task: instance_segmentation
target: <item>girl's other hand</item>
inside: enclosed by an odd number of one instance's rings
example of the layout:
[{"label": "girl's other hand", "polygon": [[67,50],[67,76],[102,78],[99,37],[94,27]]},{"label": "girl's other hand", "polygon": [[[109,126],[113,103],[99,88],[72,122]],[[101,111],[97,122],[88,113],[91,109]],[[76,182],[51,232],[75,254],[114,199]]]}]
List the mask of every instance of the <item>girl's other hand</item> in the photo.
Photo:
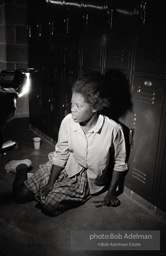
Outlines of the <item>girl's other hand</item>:
[{"label": "girl's other hand", "polygon": [[39,195],[40,193],[40,198],[44,200],[46,198],[50,191],[52,191],[53,187],[52,185],[48,184],[40,188]]},{"label": "girl's other hand", "polygon": [[104,199],[105,205],[108,206],[116,207],[120,205],[120,201],[115,195],[111,194],[108,192]]}]

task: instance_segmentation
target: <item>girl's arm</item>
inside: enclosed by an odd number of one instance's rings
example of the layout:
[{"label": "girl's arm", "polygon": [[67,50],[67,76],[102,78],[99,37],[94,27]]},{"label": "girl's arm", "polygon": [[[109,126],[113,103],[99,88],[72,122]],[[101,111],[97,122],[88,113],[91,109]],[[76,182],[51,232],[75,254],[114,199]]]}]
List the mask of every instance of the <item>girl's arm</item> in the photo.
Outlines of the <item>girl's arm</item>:
[{"label": "girl's arm", "polygon": [[49,154],[48,156],[50,161],[52,165],[51,173],[47,184],[41,188],[40,187],[40,192],[39,192],[42,199],[44,199],[53,188],[54,184],[58,177],[60,173],[64,168],[68,159],[70,154],[69,150],[68,141],[68,129],[69,131],[68,124],[68,117],[65,117],[62,122],[60,128],[58,137],[58,141],[55,147],[55,151],[50,153]]},{"label": "girl's arm", "polygon": [[127,169],[126,156],[126,149],[124,135],[122,130],[120,128],[119,131],[116,133],[115,134],[113,142],[113,146],[114,158],[113,163],[114,161],[114,166],[111,181],[108,191],[108,192],[105,198],[104,199],[106,205],[111,206],[118,206],[120,203],[119,199],[116,196],[116,191],[117,187],[120,183],[122,176],[123,178],[124,173]]},{"label": "girl's arm", "polygon": [[40,191],[39,193],[41,198],[44,199],[45,199],[48,194],[53,188],[53,186],[59,175],[63,168],[59,166],[55,165],[53,165],[52,168],[49,180],[47,184],[41,188],[40,187]]},{"label": "girl's arm", "polygon": [[55,165],[53,165],[51,172],[51,173],[48,183],[50,186],[53,186],[55,182],[63,168],[59,166]]},{"label": "girl's arm", "polygon": [[122,174],[123,173],[114,170],[112,174],[112,178],[111,181],[107,194],[104,199],[106,205],[109,206],[118,206],[120,203],[119,199],[116,196],[116,190],[117,186],[120,182]]}]

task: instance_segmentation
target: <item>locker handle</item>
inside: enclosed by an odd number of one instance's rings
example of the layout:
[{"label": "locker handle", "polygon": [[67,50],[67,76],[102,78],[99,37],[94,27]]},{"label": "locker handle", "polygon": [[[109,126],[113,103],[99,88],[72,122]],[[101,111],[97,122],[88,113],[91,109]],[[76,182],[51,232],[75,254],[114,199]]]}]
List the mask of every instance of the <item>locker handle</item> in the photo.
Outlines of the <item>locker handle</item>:
[{"label": "locker handle", "polygon": [[134,135],[135,129],[133,128],[132,127],[129,131],[129,142],[132,147],[134,143]]},{"label": "locker handle", "polygon": [[151,87],[152,85],[152,81],[144,81],[144,85],[148,87]]}]

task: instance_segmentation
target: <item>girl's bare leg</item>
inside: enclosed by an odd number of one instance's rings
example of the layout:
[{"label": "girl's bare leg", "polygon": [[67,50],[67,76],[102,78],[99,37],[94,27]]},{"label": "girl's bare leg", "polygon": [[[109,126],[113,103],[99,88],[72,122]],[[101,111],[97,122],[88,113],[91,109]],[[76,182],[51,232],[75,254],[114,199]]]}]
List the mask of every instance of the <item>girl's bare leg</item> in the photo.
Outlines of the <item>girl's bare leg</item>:
[{"label": "girl's bare leg", "polygon": [[32,201],[34,199],[34,195],[32,191],[31,191],[24,185],[24,181],[28,180],[27,179],[27,174],[29,170],[28,166],[25,164],[21,164],[16,167],[16,174],[13,185],[13,194],[14,200],[18,203],[26,203]]}]

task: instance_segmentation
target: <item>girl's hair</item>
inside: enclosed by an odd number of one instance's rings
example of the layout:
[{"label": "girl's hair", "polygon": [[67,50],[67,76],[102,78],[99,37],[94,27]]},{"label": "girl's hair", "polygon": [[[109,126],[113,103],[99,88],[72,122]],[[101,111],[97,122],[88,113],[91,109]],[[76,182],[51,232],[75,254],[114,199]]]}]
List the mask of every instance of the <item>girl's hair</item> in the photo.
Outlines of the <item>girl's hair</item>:
[{"label": "girl's hair", "polygon": [[86,74],[83,78],[79,78],[73,85],[72,89],[72,93],[79,93],[83,96],[86,103],[87,103],[94,109],[99,113],[104,113],[107,108],[109,108],[109,101],[106,96],[106,92],[105,87],[104,77],[101,73],[97,72],[93,72]]}]

